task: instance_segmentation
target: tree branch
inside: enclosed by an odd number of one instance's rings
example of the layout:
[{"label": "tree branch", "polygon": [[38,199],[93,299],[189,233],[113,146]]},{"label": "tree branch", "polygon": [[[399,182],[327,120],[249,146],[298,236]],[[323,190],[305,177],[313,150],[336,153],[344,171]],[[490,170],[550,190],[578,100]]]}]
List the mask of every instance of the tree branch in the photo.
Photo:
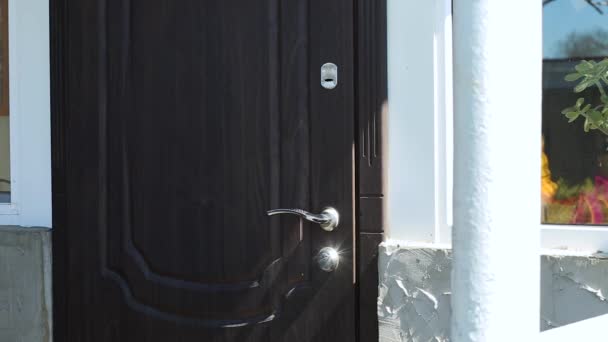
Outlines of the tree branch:
[{"label": "tree branch", "polygon": [[[594,8],[598,13],[603,15],[604,13],[602,9],[598,6],[608,6],[608,1],[598,1],[594,2],[593,0],[585,0],[585,2]],[[544,6],[557,0],[543,0],[542,5]]]},{"label": "tree branch", "polygon": [[585,0],[588,4],[592,6],[598,13],[603,15],[603,11],[601,10],[597,4],[596,4],[591,0]]}]

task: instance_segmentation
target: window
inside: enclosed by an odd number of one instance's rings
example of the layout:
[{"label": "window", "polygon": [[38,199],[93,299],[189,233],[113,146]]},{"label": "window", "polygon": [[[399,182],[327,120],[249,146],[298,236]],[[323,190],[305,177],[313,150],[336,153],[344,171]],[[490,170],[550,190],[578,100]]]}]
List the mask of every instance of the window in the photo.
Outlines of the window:
[{"label": "window", "polygon": [[51,227],[50,99],[49,92],[50,85],[49,66],[49,19],[48,0],[0,0],[0,225],[41,226]]},{"label": "window", "polygon": [[543,201],[542,222],[554,224],[578,224],[597,225],[608,224],[608,98],[605,93],[608,85],[606,74],[608,70],[608,14],[603,14],[608,8],[604,3],[580,1],[557,1],[546,3],[544,7],[543,76],[543,136],[544,140],[542,194]]},{"label": "window", "polygon": [[542,155],[541,220],[543,224],[543,241],[545,247],[566,247],[576,249],[608,250],[608,183],[608,98],[605,94],[608,88],[608,4],[604,2],[580,0],[563,1],[543,1],[543,48]]}]

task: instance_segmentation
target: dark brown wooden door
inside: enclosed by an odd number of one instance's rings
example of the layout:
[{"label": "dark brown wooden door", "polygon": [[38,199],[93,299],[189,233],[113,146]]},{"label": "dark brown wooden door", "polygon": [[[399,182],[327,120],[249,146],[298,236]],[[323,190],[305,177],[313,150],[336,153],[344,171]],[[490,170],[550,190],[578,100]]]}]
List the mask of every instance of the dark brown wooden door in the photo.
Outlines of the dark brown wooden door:
[{"label": "dark brown wooden door", "polygon": [[[56,6],[54,40],[55,78],[64,91],[55,93],[55,146],[55,233],[65,237],[55,244],[56,280],[63,287],[56,290],[56,340],[70,342],[117,341],[319,341],[346,342],[355,341],[355,309],[353,232],[354,174],[353,45],[352,0],[81,0],[61,2]],[[292,216],[267,217],[266,210],[277,208],[300,208],[319,213],[324,206],[334,206],[341,214],[340,226],[330,233]],[[339,249],[341,260],[338,269],[330,274],[319,269],[314,255],[326,245]],[[329,61],[339,67],[338,86],[331,91],[320,87],[320,66]]]}]

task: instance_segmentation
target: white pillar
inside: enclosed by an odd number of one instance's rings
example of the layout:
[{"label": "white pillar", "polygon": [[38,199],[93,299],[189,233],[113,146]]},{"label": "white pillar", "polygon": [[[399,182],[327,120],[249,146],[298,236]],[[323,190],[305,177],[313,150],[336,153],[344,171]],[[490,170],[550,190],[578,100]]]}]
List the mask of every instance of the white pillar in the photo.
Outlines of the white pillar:
[{"label": "white pillar", "polygon": [[498,1],[494,0],[454,0],[454,135],[455,139],[454,164],[454,206],[452,294],[452,317],[451,328],[453,341],[535,341],[539,330],[539,297],[540,279],[539,254],[541,119],[542,12],[541,1],[535,0]]}]

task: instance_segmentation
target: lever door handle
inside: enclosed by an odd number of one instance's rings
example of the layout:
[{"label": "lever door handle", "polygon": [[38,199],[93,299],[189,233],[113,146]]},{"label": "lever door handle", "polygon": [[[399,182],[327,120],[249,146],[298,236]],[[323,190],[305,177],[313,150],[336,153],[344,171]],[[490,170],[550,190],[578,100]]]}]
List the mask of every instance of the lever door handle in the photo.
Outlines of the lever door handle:
[{"label": "lever door handle", "polygon": [[295,215],[312,222],[319,224],[321,228],[327,231],[332,231],[338,226],[339,222],[339,215],[338,211],[334,208],[330,207],[326,207],[320,214],[314,214],[301,209],[275,209],[267,211],[268,216],[271,216],[281,214],[288,214]]}]

